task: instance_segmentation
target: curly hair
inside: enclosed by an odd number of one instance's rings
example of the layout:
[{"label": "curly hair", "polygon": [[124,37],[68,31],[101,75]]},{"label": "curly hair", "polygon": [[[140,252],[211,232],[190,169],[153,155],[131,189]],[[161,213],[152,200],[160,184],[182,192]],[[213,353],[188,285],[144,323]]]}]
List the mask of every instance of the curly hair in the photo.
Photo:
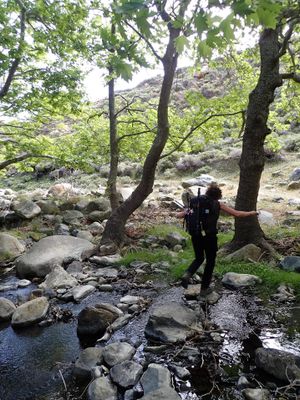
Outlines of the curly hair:
[{"label": "curly hair", "polygon": [[218,185],[215,183],[211,183],[208,187],[205,194],[209,197],[214,200],[218,200],[222,198],[222,192]]}]

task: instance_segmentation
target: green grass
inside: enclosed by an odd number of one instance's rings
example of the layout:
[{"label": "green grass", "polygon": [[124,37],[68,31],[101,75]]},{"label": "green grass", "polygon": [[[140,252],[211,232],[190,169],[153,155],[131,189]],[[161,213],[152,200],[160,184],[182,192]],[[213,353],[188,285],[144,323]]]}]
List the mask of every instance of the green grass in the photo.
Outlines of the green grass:
[{"label": "green grass", "polygon": [[[218,258],[214,273],[220,278],[227,272],[245,273],[255,275],[262,279],[262,284],[257,286],[258,292],[264,297],[268,296],[276,291],[276,288],[283,283],[293,286],[297,294],[300,293],[300,273],[288,272],[264,263],[237,262],[225,261],[224,258]],[[169,279],[178,280],[194,258],[193,248],[189,239],[187,245],[182,252],[177,253],[175,257],[171,255],[170,251],[163,249],[147,249],[140,251],[129,253],[122,259],[122,263],[127,265],[136,260],[154,263],[164,261],[168,261],[171,266]],[[188,234],[181,229],[173,225],[163,225],[151,228],[147,233],[155,236],[164,237],[169,233],[175,231],[180,233],[187,238]],[[217,236],[220,247],[232,239],[233,232],[221,233]],[[274,230],[273,235],[279,234],[278,230]]]}]

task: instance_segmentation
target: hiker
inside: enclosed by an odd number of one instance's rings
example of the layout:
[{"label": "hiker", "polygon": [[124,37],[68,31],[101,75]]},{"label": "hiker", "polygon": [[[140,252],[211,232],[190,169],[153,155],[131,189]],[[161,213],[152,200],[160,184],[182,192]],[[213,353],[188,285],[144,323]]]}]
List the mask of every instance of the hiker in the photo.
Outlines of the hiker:
[{"label": "hiker", "polygon": [[219,216],[220,210],[235,217],[246,217],[258,215],[258,211],[242,211],[236,210],[218,201],[222,198],[222,192],[217,184],[210,184],[207,189],[205,195],[200,196],[200,188],[197,196],[193,197],[190,201],[189,208],[177,213],[177,217],[184,217],[187,225],[187,229],[191,235],[195,258],[182,277],[181,283],[184,288],[187,288],[190,279],[204,261],[204,255],[205,253],[206,263],[202,279],[200,296],[204,296],[211,292],[210,285],[215,264],[217,249],[217,223]]}]

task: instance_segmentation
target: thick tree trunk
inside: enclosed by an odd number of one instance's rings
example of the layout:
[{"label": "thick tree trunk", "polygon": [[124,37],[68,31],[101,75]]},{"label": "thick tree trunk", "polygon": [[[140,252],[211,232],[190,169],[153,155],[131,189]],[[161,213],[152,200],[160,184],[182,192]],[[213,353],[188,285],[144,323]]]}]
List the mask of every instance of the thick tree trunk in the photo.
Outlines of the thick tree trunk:
[{"label": "thick tree trunk", "polygon": [[[106,191],[109,197],[112,210],[116,209],[119,205],[116,186],[117,178],[117,173],[119,158],[119,149],[117,135],[116,119],[115,110],[115,98],[114,83],[114,79],[111,79],[108,84],[109,90],[109,110],[110,132],[110,168],[109,175],[107,183],[107,189]],[[112,69],[110,69],[109,73],[113,73]]]},{"label": "thick tree trunk", "polygon": [[[250,95],[249,100],[245,130],[243,140],[243,144],[242,153],[239,165],[240,167],[240,175],[238,191],[236,201],[236,209],[248,211],[256,209],[261,176],[263,171],[265,162],[264,149],[264,143],[266,136],[270,131],[267,125],[270,104],[274,101],[274,94],[277,87],[281,86],[282,82],[279,72],[279,52],[278,31],[271,29],[265,29],[262,34],[259,43],[260,49],[261,63],[260,76],[257,85]],[[232,249],[241,247],[249,243],[263,244],[263,240],[264,234],[259,224],[257,217],[251,217],[247,218],[236,218],[235,223],[235,234],[232,242],[230,246]]]},{"label": "thick tree trunk", "polygon": [[156,167],[169,135],[169,131],[168,108],[171,90],[176,69],[178,55],[176,51],[174,41],[179,34],[179,30],[171,27],[169,40],[165,54],[162,60],[164,71],[164,75],[160,95],[158,110],[157,131],[156,136],[144,163],[142,177],[140,182],[130,197],[114,211],[108,220],[100,244],[104,244],[113,243],[120,247],[124,239],[125,225],[128,218],[142,203],[152,191],[154,182]]}]

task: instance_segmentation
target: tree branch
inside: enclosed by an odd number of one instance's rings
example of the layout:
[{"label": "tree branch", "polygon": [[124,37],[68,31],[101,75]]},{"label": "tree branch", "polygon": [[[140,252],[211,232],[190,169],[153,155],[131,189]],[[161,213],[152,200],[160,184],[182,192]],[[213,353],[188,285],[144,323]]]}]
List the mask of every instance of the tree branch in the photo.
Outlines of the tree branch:
[{"label": "tree branch", "polygon": [[293,33],[294,27],[298,20],[294,20],[290,23],[288,31],[286,33],[283,38],[283,43],[282,41],[281,47],[278,53],[277,58],[278,59],[284,55],[287,49],[289,41]]},{"label": "tree branch", "polygon": [[215,117],[225,116],[229,116],[236,115],[242,113],[242,114],[245,113],[245,110],[240,110],[242,111],[239,111],[231,113],[223,113],[213,114],[208,117],[195,126],[190,129],[189,131],[183,138],[179,143],[177,146],[167,153],[163,154],[160,158],[161,159],[165,158],[172,154],[181,147],[186,140],[201,126],[203,125],[211,119]]},{"label": "tree branch", "polygon": [[25,153],[21,154],[12,159],[8,160],[6,160],[0,163],[0,170],[1,170],[12,164],[22,161],[29,158],[45,158],[56,159],[58,158],[53,156],[47,155],[37,155],[28,153]]},{"label": "tree branch", "polygon": [[152,129],[147,129],[147,130],[135,133],[127,134],[125,134],[121,136],[118,138],[118,142],[119,142],[125,138],[128,137],[132,137],[141,135],[147,133],[155,131],[158,128],[156,127]]},{"label": "tree branch", "polygon": [[296,72],[293,72],[289,73],[284,73],[280,75],[281,79],[291,79],[298,83],[300,83],[300,74],[294,73]]},{"label": "tree branch", "polygon": [[140,32],[133,26],[127,21],[125,21],[126,25],[127,25],[142,39],[143,39],[151,50],[154,55],[158,60],[162,61],[162,58],[157,52],[149,40]]},{"label": "tree branch", "polygon": [[21,55],[22,47],[24,42],[25,34],[25,25],[26,11],[22,3],[18,2],[21,8],[20,19],[20,34],[19,43],[17,51],[17,54],[10,67],[8,73],[8,75],[4,84],[0,91],[0,98],[2,98],[7,94],[13,80],[15,74],[20,63],[21,59]]}]

